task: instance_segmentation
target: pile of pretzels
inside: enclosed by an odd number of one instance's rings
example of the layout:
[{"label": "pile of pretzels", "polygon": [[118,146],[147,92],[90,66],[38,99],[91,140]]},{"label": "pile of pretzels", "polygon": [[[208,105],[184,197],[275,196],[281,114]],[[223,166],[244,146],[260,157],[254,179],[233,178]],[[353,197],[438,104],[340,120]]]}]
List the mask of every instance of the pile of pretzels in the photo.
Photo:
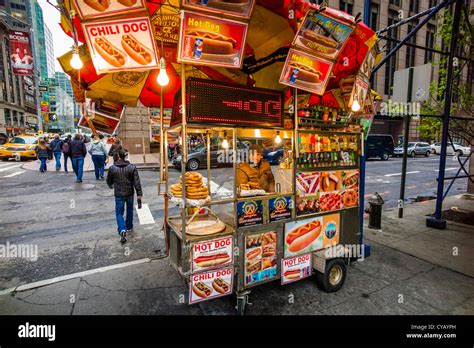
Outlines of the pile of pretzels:
[{"label": "pile of pretzels", "polygon": [[[209,193],[208,187],[203,185],[203,179],[202,175],[196,172],[187,172],[185,175],[185,184],[186,198],[196,200],[205,199],[208,197]],[[170,186],[170,191],[173,196],[180,198],[182,197],[182,176],[181,176],[178,183]]]}]

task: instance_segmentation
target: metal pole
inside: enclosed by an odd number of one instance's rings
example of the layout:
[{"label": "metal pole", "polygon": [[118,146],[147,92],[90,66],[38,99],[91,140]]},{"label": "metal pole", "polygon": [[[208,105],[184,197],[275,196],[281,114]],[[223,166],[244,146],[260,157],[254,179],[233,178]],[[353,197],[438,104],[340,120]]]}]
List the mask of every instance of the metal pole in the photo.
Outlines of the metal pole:
[{"label": "metal pole", "polygon": [[430,8],[413,16],[400,21],[392,25],[377,31],[377,35],[381,35],[380,34],[391,30],[397,27],[405,24],[419,18],[428,14],[435,8],[433,7],[434,8]]},{"label": "metal pole", "polygon": [[444,115],[442,132],[441,151],[439,167],[438,186],[437,190],[436,209],[433,217],[427,218],[426,225],[433,228],[442,229],[446,229],[446,221],[442,219],[442,208],[446,160],[447,150],[447,144],[451,105],[453,77],[453,62],[457,47],[457,40],[459,32],[459,28],[462,6],[462,0],[457,0],[456,2],[451,32],[450,53],[449,58],[447,63],[448,67],[446,83],[446,88],[444,98],[445,103],[444,108]]},{"label": "metal pole", "polygon": [[[403,219],[403,209],[405,196],[406,176],[407,169],[408,143],[410,123],[410,115],[406,114],[405,116],[404,125],[403,153],[402,168],[401,182],[400,189],[400,196],[398,208],[398,217]],[[407,97],[407,102],[411,102],[411,98],[413,82],[413,75],[414,69],[410,67],[409,72],[408,86]]]},{"label": "metal pole", "polygon": [[378,65],[373,68],[372,74],[375,74],[380,68],[384,64],[408,41],[409,41],[412,36],[415,35],[418,30],[422,27],[442,8],[451,4],[457,0],[446,0],[441,3],[432,9],[428,15],[409,33],[400,41],[401,42],[385,56]]},{"label": "metal pole", "polygon": [[186,243],[186,178],[187,154],[187,140],[186,113],[187,109],[186,100],[186,65],[183,63],[181,63],[181,87],[182,109],[181,139],[181,166],[182,188],[182,201],[181,214],[182,224],[181,228],[182,242],[182,257],[184,257],[186,248],[185,249]]},{"label": "metal pole", "polygon": [[164,180],[164,173],[163,169],[164,165],[164,153],[168,154],[167,153],[167,148],[165,148],[164,133],[164,101],[163,90],[163,86],[160,85],[160,159],[159,157],[160,165],[160,182],[161,184]]}]

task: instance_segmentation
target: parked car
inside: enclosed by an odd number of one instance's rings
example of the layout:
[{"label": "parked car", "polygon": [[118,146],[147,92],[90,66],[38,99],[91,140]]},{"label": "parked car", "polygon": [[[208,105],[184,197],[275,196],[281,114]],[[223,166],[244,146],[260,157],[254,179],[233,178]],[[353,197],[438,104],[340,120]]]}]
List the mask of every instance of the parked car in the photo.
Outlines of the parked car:
[{"label": "parked car", "polygon": [[18,155],[20,159],[36,159],[36,154],[35,150],[39,143],[39,138],[35,136],[25,135],[19,135],[12,138],[6,143],[0,147],[0,157],[2,161],[7,161],[11,158],[16,158]]},{"label": "parked car", "polygon": [[263,158],[268,161],[271,165],[276,165],[280,163],[284,155],[284,147],[279,147],[281,148],[271,149],[264,151]]},{"label": "parked car", "polygon": [[[410,142],[408,143],[407,154],[409,156],[414,157],[417,155],[423,155],[427,157],[431,155],[431,148],[429,144],[425,142]],[[394,157],[402,156],[403,154],[403,144],[401,144],[394,149]]]},{"label": "parked car", "polygon": [[[456,154],[457,156],[461,156],[470,154],[471,150],[471,148],[470,147],[462,146],[461,144],[457,143],[453,143],[453,146],[450,144],[447,145],[447,155],[452,155]],[[431,145],[430,144],[431,152],[434,154],[441,154],[441,143],[435,143]],[[453,148],[454,145],[454,150]]]},{"label": "parked car", "polygon": [[394,155],[394,141],[392,136],[388,134],[369,134],[367,138],[367,147],[366,158],[380,157],[380,159],[385,161],[389,159],[389,157]]}]

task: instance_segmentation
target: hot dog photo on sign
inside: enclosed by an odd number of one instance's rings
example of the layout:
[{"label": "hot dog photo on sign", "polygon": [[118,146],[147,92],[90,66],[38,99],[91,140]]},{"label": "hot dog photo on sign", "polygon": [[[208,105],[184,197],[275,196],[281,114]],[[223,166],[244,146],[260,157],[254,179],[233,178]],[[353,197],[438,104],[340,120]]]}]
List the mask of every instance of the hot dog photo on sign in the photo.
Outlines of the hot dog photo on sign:
[{"label": "hot dog photo on sign", "polygon": [[102,22],[84,23],[83,27],[91,54],[94,65],[98,73],[142,69],[151,69],[158,68],[158,61],[155,43],[148,18],[145,17],[126,20],[121,20]]},{"label": "hot dog photo on sign", "polygon": [[294,49],[290,49],[280,77],[280,83],[286,85],[310,92],[320,95],[324,94],[328,82],[333,68],[334,63],[308,54]]},{"label": "hot dog photo on sign", "polygon": [[323,240],[324,236],[323,229],[323,217],[317,217],[293,222],[286,223],[285,226],[284,253],[285,257],[291,257],[323,248]]},{"label": "hot dog photo on sign", "polygon": [[192,244],[191,254],[192,266],[192,271],[201,271],[212,268],[225,266],[233,262],[233,237],[226,237],[213,240],[196,243]]},{"label": "hot dog photo on sign", "polygon": [[185,62],[200,65],[210,65],[237,68],[241,67],[248,25],[244,23],[220,19],[210,16],[203,15],[185,11],[183,17],[181,27],[179,45],[178,62]]},{"label": "hot dog photo on sign", "polygon": [[189,301],[190,304],[207,300],[231,294],[233,290],[233,267],[231,266],[206,272],[191,275],[190,278]]},{"label": "hot dog photo on sign", "polygon": [[84,19],[98,17],[103,17],[113,15],[117,15],[123,13],[128,13],[131,11],[135,11],[144,10],[145,8],[144,2],[141,0],[74,0],[75,6],[78,10],[80,17]]},{"label": "hot dog photo on sign", "polygon": [[275,231],[271,231],[258,234],[250,235],[245,237],[245,283],[248,284],[256,283],[267,279],[274,278],[277,274],[277,235]]}]

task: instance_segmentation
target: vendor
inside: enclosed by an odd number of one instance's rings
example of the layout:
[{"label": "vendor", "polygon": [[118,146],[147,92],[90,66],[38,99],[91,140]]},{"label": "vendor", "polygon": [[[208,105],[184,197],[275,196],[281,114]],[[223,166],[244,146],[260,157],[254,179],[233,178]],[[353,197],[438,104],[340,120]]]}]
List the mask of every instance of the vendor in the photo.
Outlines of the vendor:
[{"label": "vendor", "polygon": [[268,192],[275,192],[275,181],[269,162],[262,158],[262,148],[256,144],[249,147],[249,163],[245,162],[240,163],[237,168],[236,179],[236,185],[242,189],[262,189]]}]

